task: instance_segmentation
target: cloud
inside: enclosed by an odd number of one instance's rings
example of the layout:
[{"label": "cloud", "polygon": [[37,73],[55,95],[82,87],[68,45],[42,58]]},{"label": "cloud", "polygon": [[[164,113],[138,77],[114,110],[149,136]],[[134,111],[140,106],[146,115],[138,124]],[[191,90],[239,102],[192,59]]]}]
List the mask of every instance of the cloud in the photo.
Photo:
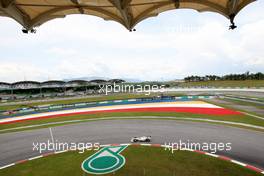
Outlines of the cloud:
[{"label": "cloud", "polygon": [[228,20],[219,15],[211,13],[199,13],[188,10],[171,11],[162,14],[156,18],[149,19],[141,23],[137,27],[137,32],[128,32],[124,27],[117,23],[113,22],[105,21],[96,17],[76,15],[71,15],[63,19],[57,19],[49,22],[38,28],[37,34],[23,35],[20,31],[20,26],[14,22],[5,18],[0,18],[0,22],[4,24],[0,31],[0,37],[2,42],[0,42],[1,53],[0,58],[0,81],[6,81],[23,80],[25,76],[29,80],[61,79],[71,77],[92,76],[115,77],[122,78],[126,77],[149,80],[166,79],[164,80],[180,78],[192,74],[221,74],[250,71],[256,72],[264,70],[264,45],[261,44],[264,37],[264,23],[262,10],[259,6],[264,7],[264,2],[257,2],[257,3],[243,10],[236,20],[239,26],[235,31],[228,31]]},{"label": "cloud", "polygon": [[48,71],[49,70],[42,70],[38,68],[35,67],[35,66],[28,63],[17,63],[1,62],[0,67],[0,80],[4,82],[12,82],[28,80],[43,80],[47,79],[49,74]]},{"label": "cloud", "polygon": [[60,56],[69,56],[76,55],[77,53],[77,51],[71,48],[67,48],[55,47],[51,47],[53,48],[49,48],[47,51],[48,54]]}]

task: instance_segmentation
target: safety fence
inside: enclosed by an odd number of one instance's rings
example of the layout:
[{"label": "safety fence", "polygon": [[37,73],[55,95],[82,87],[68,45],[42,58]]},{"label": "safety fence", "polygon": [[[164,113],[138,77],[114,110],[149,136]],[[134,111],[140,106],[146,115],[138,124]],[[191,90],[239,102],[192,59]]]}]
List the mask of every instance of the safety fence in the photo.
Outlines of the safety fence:
[{"label": "safety fence", "polygon": [[79,108],[86,108],[90,107],[107,106],[117,105],[134,104],[150,103],[161,102],[166,102],[183,101],[187,101],[201,99],[211,99],[216,97],[214,96],[162,96],[158,97],[140,98],[133,99],[119,100],[111,100],[95,102],[84,102],[68,104],[65,104],[47,105],[48,106],[42,105],[32,107],[22,108],[10,111],[4,111],[0,112],[0,118],[6,118],[32,114],[44,112],[49,112],[61,110],[67,110]]}]

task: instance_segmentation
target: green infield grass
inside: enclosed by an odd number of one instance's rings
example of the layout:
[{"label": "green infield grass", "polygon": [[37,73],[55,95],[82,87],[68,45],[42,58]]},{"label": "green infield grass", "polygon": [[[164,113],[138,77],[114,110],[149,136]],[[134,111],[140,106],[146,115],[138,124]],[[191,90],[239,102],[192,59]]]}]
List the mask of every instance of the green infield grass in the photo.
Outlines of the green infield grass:
[{"label": "green infield grass", "polygon": [[[264,109],[263,105],[251,102],[247,102],[239,100],[227,99],[226,98],[222,100],[226,101],[227,103],[214,102],[214,101],[208,99],[206,100],[202,100],[208,103],[215,104],[215,105],[230,109],[233,109],[237,111],[248,113],[254,115],[259,116],[263,118],[264,118],[264,114],[259,114],[254,112],[254,110],[246,110],[242,107],[245,106],[256,108],[261,110]],[[227,104],[229,103],[228,102],[233,103],[231,104]],[[237,106],[238,105],[240,106]]]},{"label": "green infield grass", "polygon": [[[250,170],[239,165],[233,164],[233,163],[197,153],[186,151],[176,151],[173,153],[169,151],[165,151],[164,148],[156,147],[130,146],[120,153],[125,157],[126,161],[125,165],[121,168],[113,173],[106,174],[106,176],[114,175],[117,176],[190,176],[221,176],[225,175],[240,176],[260,176],[261,174]],[[73,151],[49,156],[33,160],[23,163],[1,170],[0,171],[1,176],[50,176],[63,176],[67,175],[74,176],[87,176],[89,175],[82,170],[81,165],[83,161],[94,153],[93,151],[87,151],[81,154]]]},{"label": "green infield grass", "polygon": [[253,102],[243,101],[243,99],[233,99],[225,98],[224,100],[229,102],[233,102],[234,104],[248,106],[252,106],[260,109],[264,109],[264,104],[257,103]]}]

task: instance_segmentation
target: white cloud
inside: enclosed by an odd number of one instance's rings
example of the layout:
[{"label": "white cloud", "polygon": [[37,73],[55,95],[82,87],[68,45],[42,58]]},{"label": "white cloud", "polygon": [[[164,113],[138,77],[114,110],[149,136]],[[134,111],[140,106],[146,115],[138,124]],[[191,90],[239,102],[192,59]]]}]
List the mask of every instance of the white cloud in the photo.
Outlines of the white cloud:
[{"label": "white cloud", "polygon": [[[264,25],[262,9],[255,5],[244,11],[239,15],[237,19],[239,26],[235,31],[228,31],[228,20],[218,15],[210,13],[201,14],[191,11],[168,12],[157,17],[139,24],[137,28],[137,32],[130,33],[122,26],[114,22],[104,21],[95,17],[88,16],[72,15],[64,19],[59,19],[51,21],[38,28],[37,34],[24,35],[19,31],[20,27],[14,22],[1,17],[0,21],[4,27],[0,29],[0,36],[1,40],[0,45],[1,50],[0,61],[0,81],[11,81],[24,79],[24,74],[27,79],[39,80],[52,79],[60,79],[70,77],[93,76],[118,77],[125,77],[143,79],[174,79],[191,74],[222,74],[234,72],[256,71],[260,71],[264,70],[264,45],[262,45],[264,34]],[[258,2],[264,8],[264,3]]]},{"label": "white cloud", "polygon": [[[48,71],[49,70],[42,70],[38,68],[35,67],[35,66],[28,63],[17,63],[1,62],[0,69],[0,80],[6,82],[12,82],[28,80],[42,80],[47,79],[49,74]],[[44,77],[45,74],[45,79]]]},{"label": "white cloud", "polygon": [[249,59],[246,63],[247,65],[252,66],[262,66],[264,69],[264,58],[251,58],[253,59]]},{"label": "white cloud", "polygon": [[75,50],[71,48],[67,48],[55,47],[51,47],[53,48],[49,48],[47,51],[48,54],[62,56],[70,56],[78,54],[79,53]]}]

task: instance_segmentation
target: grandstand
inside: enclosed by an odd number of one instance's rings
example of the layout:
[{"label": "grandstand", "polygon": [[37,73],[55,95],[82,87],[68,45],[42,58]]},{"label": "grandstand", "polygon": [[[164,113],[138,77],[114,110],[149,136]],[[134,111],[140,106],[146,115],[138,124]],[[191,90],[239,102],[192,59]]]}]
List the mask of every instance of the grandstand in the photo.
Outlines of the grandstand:
[{"label": "grandstand", "polygon": [[92,80],[88,81],[84,80],[73,80],[69,81],[53,80],[43,82],[31,81],[21,81],[12,83],[0,82],[0,100],[4,101],[8,100],[19,99],[24,99],[39,98],[50,97],[73,96],[83,95],[90,94],[98,94],[99,85],[105,84],[122,83],[126,81],[119,79],[104,80],[100,79],[95,79],[97,80]]},{"label": "grandstand", "polygon": [[6,90],[11,89],[11,84],[3,82],[0,82],[0,90]]},{"label": "grandstand", "polygon": [[50,80],[52,81],[47,81],[40,83],[42,88],[60,88],[64,86],[65,82],[64,81],[54,80]]}]

